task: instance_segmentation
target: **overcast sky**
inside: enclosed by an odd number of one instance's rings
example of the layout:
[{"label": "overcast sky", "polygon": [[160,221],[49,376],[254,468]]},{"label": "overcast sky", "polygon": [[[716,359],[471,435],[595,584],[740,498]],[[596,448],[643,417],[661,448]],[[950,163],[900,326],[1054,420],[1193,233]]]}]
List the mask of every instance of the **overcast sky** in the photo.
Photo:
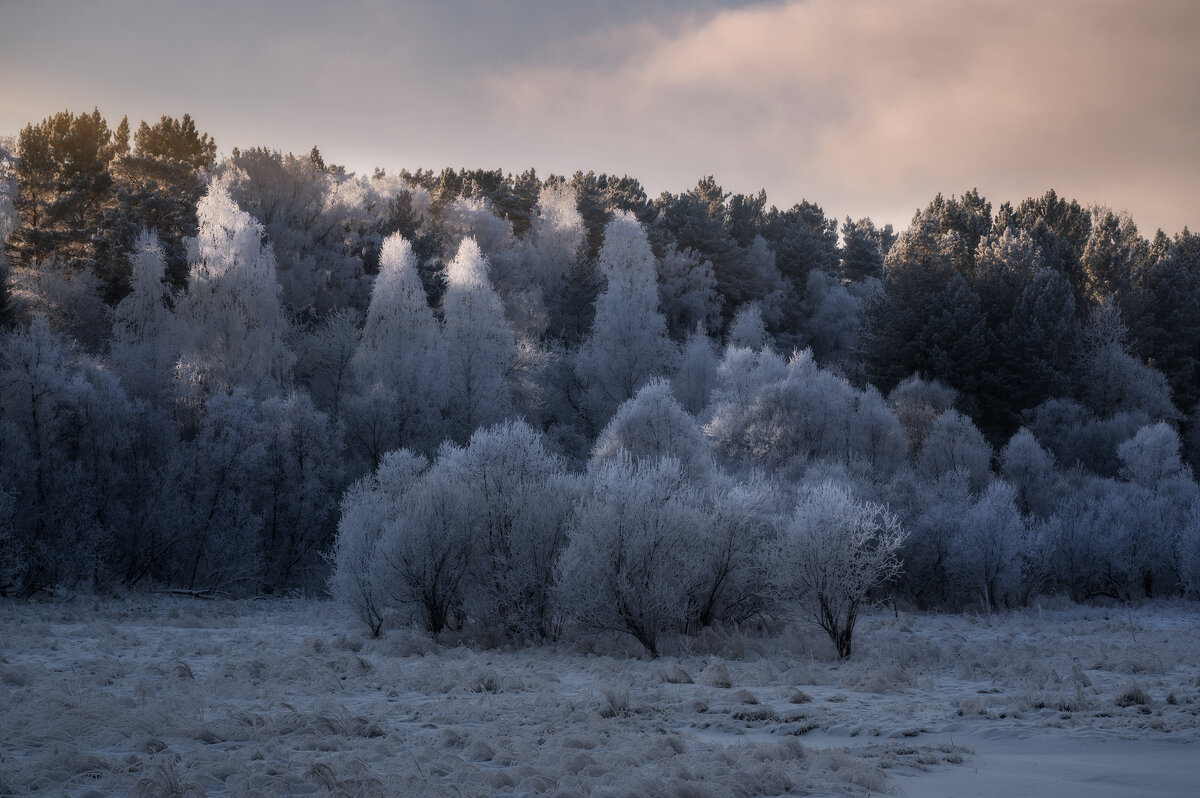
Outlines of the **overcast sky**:
[{"label": "overcast sky", "polygon": [[914,211],[939,192],[956,195],[977,186],[996,206],[1055,188],[1063,195],[1130,210],[1144,234],[1200,226],[1200,2],[964,2],[960,0],[808,0],[764,3],[717,0],[451,0],[423,3],[378,0],[261,2],[73,2],[0,0],[0,135],[59,111],[101,109],[113,126],[126,113],[133,122],[190,113],[222,150],[259,145],[301,153],[318,144],[327,159],[363,173],[373,168],[485,167],[570,174],[578,169],[633,175],[652,193],[686,190],[710,173],[728,190],[751,193],[765,187],[770,201],[784,208],[807,197],[837,216],[865,216],[905,228]]}]

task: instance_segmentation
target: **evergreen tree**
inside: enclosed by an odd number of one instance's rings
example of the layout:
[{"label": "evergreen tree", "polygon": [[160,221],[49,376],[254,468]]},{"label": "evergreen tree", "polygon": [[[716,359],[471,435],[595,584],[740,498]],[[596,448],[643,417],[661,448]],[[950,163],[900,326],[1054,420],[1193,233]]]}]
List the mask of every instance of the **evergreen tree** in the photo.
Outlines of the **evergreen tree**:
[{"label": "evergreen tree", "polygon": [[133,152],[122,152],[111,164],[114,197],[102,220],[100,236],[104,241],[105,259],[101,266],[109,302],[117,302],[129,288],[130,277],[122,258],[144,228],[157,233],[164,251],[168,277],[174,286],[183,287],[187,277],[187,256],[185,238],[195,236],[197,229],[196,206],[206,189],[205,176],[214,166],[216,146],[211,137],[198,131],[191,117],[185,114],[181,121],[164,115],[154,126],[142,121],[134,135]]},{"label": "evergreen tree", "polygon": [[621,213],[606,227],[604,244],[598,259],[598,267],[608,282],[598,300],[592,332],[577,353],[576,372],[582,388],[581,407],[585,423],[595,434],[604,426],[620,404],[630,398],[651,378],[671,374],[678,353],[667,335],[666,321],[658,309],[658,297],[655,281],[655,260],[643,228],[632,214]]},{"label": "evergreen tree", "polygon": [[1128,303],[1132,350],[1142,359],[1163,373],[1170,384],[1177,408],[1190,409],[1200,398],[1200,238],[1186,229],[1171,241],[1160,230],[1151,247],[1148,263],[1135,276]]},{"label": "evergreen tree", "polygon": [[516,364],[516,343],[504,316],[503,306],[488,277],[489,264],[474,239],[468,238],[462,242],[455,258],[446,269],[447,287],[444,308],[444,341],[448,431],[452,440],[465,442],[476,428],[493,424],[507,418],[513,406],[512,388],[507,377]]},{"label": "evergreen tree", "polygon": [[854,222],[847,216],[841,227],[843,242],[840,255],[840,275],[843,279],[851,281],[861,281],[871,278],[882,278],[884,260],[886,249],[890,247],[891,226],[887,225],[883,230],[877,230],[871,220],[866,218]]},{"label": "evergreen tree", "polygon": [[70,268],[96,270],[99,258],[95,236],[112,201],[111,162],[128,149],[127,125],[124,140],[116,136],[95,108],[91,113],[75,114],[65,111],[23,129],[18,139],[18,194],[16,204],[19,224],[7,243],[9,258],[16,267],[29,268],[55,255]]}]

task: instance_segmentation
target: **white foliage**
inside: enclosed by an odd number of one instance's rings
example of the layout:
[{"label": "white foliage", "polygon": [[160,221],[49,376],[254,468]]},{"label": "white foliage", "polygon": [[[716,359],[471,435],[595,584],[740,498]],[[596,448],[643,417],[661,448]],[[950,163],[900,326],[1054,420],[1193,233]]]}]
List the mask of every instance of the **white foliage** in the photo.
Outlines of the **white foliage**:
[{"label": "white foliage", "polygon": [[508,375],[516,364],[516,344],[512,333],[506,322],[502,303],[488,279],[488,262],[473,238],[462,240],[457,254],[446,270],[447,288],[444,303],[444,327],[445,381],[451,438],[464,442],[477,427],[490,425],[506,418],[513,405]]},{"label": "white foliage", "polygon": [[947,558],[947,568],[951,577],[956,580],[967,597],[978,597],[984,609],[998,608],[1021,587],[1021,556],[1027,549],[1027,527],[1016,506],[1016,494],[1012,486],[999,480],[991,483],[960,520],[951,542]]},{"label": "white foliage", "polygon": [[490,258],[513,249],[514,243],[511,223],[497,216],[488,200],[480,197],[460,197],[447,205],[442,212],[442,225],[448,239],[447,244],[450,250],[469,239],[475,241],[480,249]]},{"label": "white foliage", "polygon": [[554,185],[548,185],[541,190],[535,216],[532,223],[531,234],[534,252],[527,267],[531,277],[541,288],[548,299],[556,296],[564,290],[566,281],[576,262],[582,256],[586,240],[586,230],[583,219],[578,210],[575,193],[566,183]]},{"label": "white foliage", "polygon": [[384,528],[371,579],[384,591],[389,603],[398,607],[405,617],[417,619],[426,630],[436,635],[448,627],[462,627],[467,582],[472,566],[473,543],[469,516],[461,500],[459,486],[444,469],[431,469],[404,497],[402,514]]},{"label": "white foliage", "polygon": [[106,336],[109,322],[107,306],[103,302],[101,280],[93,270],[72,268],[66,261],[53,257],[27,268],[15,268],[11,270],[11,303],[22,308],[24,315],[30,318],[41,315],[46,317],[54,330],[80,342],[102,342]]},{"label": "white foliage", "polygon": [[13,329],[0,337],[0,487],[12,500],[8,519],[0,518],[0,526],[9,526],[8,539],[0,553],[0,564],[16,574],[16,583],[0,582],[0,595],[29,594],[55,584],[70,588],[99,572],[99,552],[110,530],[106,526],[120,521],[115,503],[121,499],[123,473],[118,464],[129,440],[131,408],[115,376],[52,330],[46,317],[37,315],[28,327]]},{"label": "white foliage", "polygon": [[670,458],[635,463],[627,456],[600,464],[589,476],[572,524],[570,538],[559,564],[557,587],[563,610],[585,628],[633,635],[655,657],[658,652],[658,641],[664,632],[683,629],[696,586],[699,542],[694,531],[703,523],[698,492],[685,479],[678,461]]},{"label": "white foliage", "polygon": [[290,383],[294,358],[286,342],[288,328],[282,309],[273,248],[263,240],[263,227],[248,214],[239,210],[222,184],[215,181],[197,205],[198,235],[189,241],[189,291],[179,302],[178,315],[187,327],[189,341],[176,372],[188,394],[201,397],[217,392],[229,393],[238,386],[259,397],[278,393]]},{"label": "white foliage", "polygon": [[1127,333],[1118,304],[1110,297],[1094,310],[1085,331],[1081,389],[1082,401],[1097,415],[1109,416],[1121,413],[1145,413],[1152,421],[1175,420],[1179,415],[1172,402],[1170,387],[1163,373],[1141,362],[1126,350],[1125,340]]},{"label": "white foliage", "polygon": [[991,448],[971,420],[956,410],[951,409],[945,411],[938,416],[924,440],[917,459],[918,469],[927,479],[934,480],[947,473],[960,470],[966,475],[973,490],[978,491],[983,489],[990,477]]},{"label": "white foliage", "polygon": [[598,299],[592,333],[579,350],[576,369],[585,394],[583,400],[590,424],[597,430],[606,423],[621,403],[630,398],[652,377],[670,375],[678,355],[675,345],[668,339],[665,319],[658,309],[658,297],[655,282],[655,261],[643,228],[632,214],[621,212],[607,226],[597,264],[608,283]]},{"label": "white foliage", "polygon": [[852,636],[859,614],[868,603],[870,591],[894,578],[900,571],[901,564],[898,553],[905,536],[896,517],[879,504],[859,501],[845,488],[829,481],[803,489],[790,522],[785,528],[779,559],[780,581],[786,591],[799,601],[804,617],[826,631],[842,659],[852,654]]},{"label": "white foliage", "polygon": [[1181,443],[1178,435],[1172,427],[1163,421],[1140,428],[1135,436],[1117,447],[1117,455],[1122,465],[1120,473],[1123,477],[1144,487],[1152,488],[1166,478],[1179,475],[1184,469],[1181,457]]},{"label": "white foliage", "polygon": [[334,598],[350,607],[367,626],[373,636],[378,636],[387,613],[388,597],[385,580],[390,575],[384,570],[377,570],[381,553],[380,546],[385,530],[395,530],[405,511],[405,500],[429,463],[421,456],[402,449],[390,452],[383,457],[377,470],[360,480],[348,489],[342,500],[338,531],[330,557],[332,568],[328,588]]},{"label": "white foliage", "polygon": [[820,270],[814,269],[809,273],[806,283],[805,298],[802,304],[806,317],[804,327],[806,339],[823,363],[836,362],[847,359],[858,345],[858,332],[863,322],[862,299],[851,292],[851,288],[838,279]]},{"label": "white foliage", "polygon": [[441,434],[440,413],[444,399],[443,372],[445,357],[440,333],[417,274],[417,260],[410,243],[395,233],[383,243],[380,266],[360,341],[349,364],[355,392],[348,406],[352,434],[371,459],[376,462],[384,451],[405,446],[427,451],[435,447]]},{"label": "white foliage", "polygon": [[679,461],[684,477],[693,483],[704,484],[711,478],[714,468],[707,441],[697,421],[681,407],[672,394],[670,383],[666,379],[657,378],[643,386],[633,398],[623,403],[597,440],[592,455],[593,467],[600,463],[618,459],[626,453],[637,461],[648,459],[653,460],[671,457]]},{"label": "white foliage", "polygon": [[[801,469],[811,463],[836,464],[886,477],[901,464],[904,454],[903,434],[898,422],[875,390],[857,391],[843,378],[817,367],[808,351],[798,353],[788,365],[784,377],[759,386],[747,397],[747,386],[754,386],[760,376],[771,375],[772,356],[748,357],[735,348],[727,357],[721,371],[721,388],[715,397],[712,418],[704,430],[730,462],[744,466],[756,463]],[[728,379],[740,372],[750,374],[745,383]]]},{"label": "white foliage", "polygon": [[262,223],[276,255],[281,300],[286,307],[297,310],[311,309],[322,315],[349,303],[361,307],[365,300],[365,286],[363,263],[356,253],[365,248],[388,205],[367,180],[356,178],[342,171],[323,169],[309,158],[257,148],[242,152],[217,168],[218,179],[225,183],[237,204]]},{"label": "white foliage", "polygon": [[696,554],[697,580],[691,604],[691,621],[701,627],[722,623],[738,623],[776,608],[777,599],[773,568],[784,492],[759,474],[753,474],[744,480],[717,480],[707,491],[703,524],[694,531],[699,547]]},{"label": "white foliage", "polygon": [[758,352],[750,349],[729,347],[725,351],[717,370],[717,382],[711,403],[717,408],[724,407],[739,413],[747,411],[755,396],[765,387],[786,378],[788,373],[787,362],[771,349],[764,349]]},{"label": "white foliage", "polygon": [[113,329],[109,360],[132,395],[153,401],[165,396],[174,367],[181,354],[183,327],[170,308],[170,290],[164,279],[166,265],[164,251],[155,234],[144,230],[136,240],[131,261],[131,292],[118,304],[113,313]]},{"label": "white foliage", "polygon": [[707,406],[717,383],[718,360],[715,345],[699,322],[685,340],[679,363],[679,367],[672,379],[672,384],[675,395],[684,409],[695,416],[699,416]]},{"label": "white foliage", "polygon": [[466,447],[445,446],[434,469],[456,487],[460,508],[474,546],[471,569],[465,588],[466,608],[473,619],[487,629],[518,639],[544,638],[555,633],[557,625],[550,609],[554,567],[565,540],[575,492],[574,479],[567,474],[563,460],[547,452],[542,436],[523,422],[510,422],[475,431]]},{"label": "white foliage", "polygon": [[1000,452],[1001,474],[1015,490],[1018,504],[1024,511],[1042,517],[1048,516],[1053,509],[1058,478],[1053,455],[1044,449],[1029,430],[1022,427],[1010,439]]},{"label": "white foliage", "polygon": [[749,349],[753,351],[760,351],[769,346],[771,339],[766,329],[759,303],[749,303],[739,308],[731,323],[728,335],[728,347]]}]

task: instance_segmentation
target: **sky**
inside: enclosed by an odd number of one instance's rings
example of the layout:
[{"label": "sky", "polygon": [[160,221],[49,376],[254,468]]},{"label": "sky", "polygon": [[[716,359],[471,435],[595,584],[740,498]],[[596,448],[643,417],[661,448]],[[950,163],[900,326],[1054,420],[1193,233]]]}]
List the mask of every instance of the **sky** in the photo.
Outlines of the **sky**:
[{"label": "sky", "polygon": [[358,171],[461,167],[567,174],[589,170],[637,176],[651,195],[685,190],[710,173],[728,191],[751,193],[765,187],[770,202],[783,208],[810,199],[834,216],[867,217],[902,228],[936,195],[979,189],[995,206],[1056,189],[1060,195],[1129,211],[1144,234],[1200,227],[1200,4],[1192,0],[967,2],[963,0],[740,0],[450,0],[422,3],[377,0],[254,2],[0,0],[0,136],[59,111],[99,108],[113,126],[125,114],[133,122],[189,113],[222,151],[257,146],[302,153],[317,144],[327,161]]}]

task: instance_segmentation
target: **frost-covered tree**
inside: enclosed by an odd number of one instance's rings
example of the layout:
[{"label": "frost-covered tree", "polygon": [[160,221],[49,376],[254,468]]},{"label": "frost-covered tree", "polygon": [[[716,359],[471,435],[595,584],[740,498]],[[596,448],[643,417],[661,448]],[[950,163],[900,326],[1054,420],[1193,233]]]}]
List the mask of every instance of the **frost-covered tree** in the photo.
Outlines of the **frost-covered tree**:
[{"label": "frost-covered tree", "polygon": [[5,245],[10,235],[17,227],[19,220],[15,203],[18,191],[18,182],[16,178],[16,158],[9,140],[0,140],[0,325],[8,325],[12,311],[10,278],[11,272]]},{"label": "frost-covered tree", "polygon": [[620,213],[605,228],[605,242],[596,261],[608,284],[598,299],[592,333],[577,353],[576,370],[582,390],[580,401],[587,425],[594,431],[601,430],[621,403],[632,397],[640,387],[655,376],[668,376],[674,368],[677,352],[667,335],[666,322],[659,310],[655,276],[655,260],[642,226],[632,214]]},{"label": "frost-covered tree", "polygon": [[386,453],[376,470],[351,486],[342,498],[337,533],[329,558],[332,567],[328,587],[334,599],[350,607],[367,626],[373,638],[379,635],[388,612],[387,569],[380,569],[381,545],[385,531],[395,529],[405,513],[407,497],[429,464],[425,457],[401,449]]},{"label": "frost-covered tree", "polygon": [[304,331],[298,338],[296,374],[298,384],[308,392],[316,406],[335,417],[340,417],[347,397],[354,389],[351,363],[360,343],[363,315],[355,308],[342,308],[329,314],[318,324]]},{"label": "frost-covered tree", "polygon": [[925,609],[947,603],[953,598],[948,570],[952,544],[965,516],[972,508],[973,498],[966,474],[961,471],[951,471],[932,481],[910,474],[910,479],[901,483],[899,494],[903,524],[908,533],[901,554],[905,566],[899,586],[918,607]]},{"label": "frost-covered tree", "polygon": [[270,588],[306,585],[319,562],[319,553],[326,548],[337,521],[338,499],[344,486],[344,442],[340,425],[315,406],[307,394],[293,391],[285,397],[271,397],[258,405],[258,422],[263,450],[262,468],[255,479],[261,491],[263,585]]},{"label": "frost-covered tree", "polygon": [[1153,488],[1167,478],[1179,476],[1185,469],[1181,456],[1181,443],[1178,435],[1172,427],[1162,422],[1140,428],[1136,435],[1117,447],[1117,455],[1121,463],[1121,477],[1147,488]]},{"label": "frost-covered tree", "polygon": [[887,402],[904,428],[910,452],[914,453],[918,451],[940,415],[953,407],[957,398],[957,391],[936,380],[925,380],[918,374],[912,374],[897,385],[887,396]]},{"label": "frost-covered tree", "polygon": [[161,554],[149,573],[156,580],[189,590],[220,590],[245,594],[259,587],[262,571],[261,533],[263,526],[261,494],[258,480],[263,473],[264,446],[257,416],[257,403],[241,389],[230,395],[218,393],[207,399],[194,438],[173,450],[163,469],[162,479],[154,499],[160,509],[161,522],[150,545]]},{"label": "frost-covered tree", "polygon": [[1182,589],[1196,595],[1200,595],[1200,504],[1193,504],[1190,508],[1180,532],[1176,550],[1176,559],[1180,573],[1180,581]]},{"label": "frost-covered tree", "polygon": [[1079,371],[1079,397],[1085,406],[1104,417],[1122,413],[1143,413],[1154,421],[1162,420],[1175,421],[1179,415],[1172,402],[1170,387],[1162,373],[1142,363],[1128,352],[1126,346],[1127,331],[1118,305],[1110,297],[1094,309],[1084,334],[1082,362]]},{"label": "frost-covered tree", "polygon": [[17,328],[0,337],[0,488],[13,500],[5,555],[12,581],[0,583],[0,595],[31,595],[55,584],[70,588],[103,575],[103,551],[112,529],[123,522],[131,496],[125,483],[133,419],[130,404],[114,375],[52,330],[47,319],[38,315],[28,327]]},{"label": "frost-covered tree", "polygon": [[1023,427],[1009,440],[1000,453],[1001,476],[1015,489],[1017,505],[1023,512],[1043,518],[1050,516],[1057,498],[1058,476],[1053,455],[1044,449],[1028,429]]},{"label": "frost-covered tree", "polygon": [[1105,297],[1114,296],[1123,301],[1129,292],[1133,277],[1141,268],[1148,258],[1148,244],[1140,234],[1132,218],[1125,212],[1118,213],[1106,207],[1093,207],[1091,211],[1091,231],[1080,254],[1080,263],[1089,297],[1095,302],[1102,302]]},{"label": "frost-covered tree", "polygon": [[513,227],[509,221],[496,215],[493,205],[486,197],[461,197],[448,204],[442,211],[442,227],[447,238],[447,245],[450,250],[459,249],[468,240],[472,240],[488,259],[500,257],[511,251],[514,246]]},{"label": "frost-covered tree", "polygon": [[201,400],[218,392],[230,393],[238,387],[259,398],[278,393],[291,384],[294,357],[287,343],[288,325],[282,309],[273,248],[264,241],[263,226],[237,207],[224,186],[215,181],[197,206],[199,225],[198,236],[189,243],[189,290],[180,300],[176,309],[187,330],[187,342],[177,372],[186,393]]},{"label": "frost-covered tree", "polygon": [[871,591],[895,577],[901,569],[899,551],[905,536],[896,517],[879,504],[858,500],[845,488],[830,481],[803,489],[790,521],[784,528],[779,560],[780,582],[789,596],[799,601],[803,616],[825,630],[834,644],[839,658],[848,658],[852,652],[852,635],[861,610],[868,604]]},{"label": "frost-covered tree", "polygon": [[79,346],[92,353],[100,353],[109,330],[109,308],[103,303],[103,288],[101,279],[91,270],[72,267],[67,260],[52,256],[32,267],[16,267],[12,271],[10,284],[13,308],[9,316],[29,320],[41,314],[47,318],[53,330],[75,340]]},{"label": "frost-covered tree", "polygon": [[654,460],[670,457],[678,460],[685,479],[702,486],[712,477],[715,468],[706,439],[697,421],[681,407],[672,394],[670,383],[666,379],[656,378],[642,387],[634,397],[622,404],[596,441],[592,456],[593,468],[600,463],[619,459],[627,454],[637,460]]},{"label": "frost-covered tree", "polygon": [[445,354],[444,378],[449,438],[464,442],[477,427],[493,424],[508,417],[514,401],[508,375],[516,365],[516,343],[505,319],[503,306],[488,278],[488,262],[473,238],[467,238],[462,241],[456,256],[446,270],[447,287],[444,304],[443,350]]},{"label": "frost-covered tree", "polygon": [[815,269],[808,275],[802,308],[804,319],[803,329],[805,338],[820,362],[828,364],[846,361],[858,346],[858,332],[862,322],[862,307],[864,300],[873,299],[881,290],[881,283],[873,278],[866,284],[845,284],[839,279]]},{"label": "frost-covered tree", "polygon": [[952,471],[965,472],[972,490],[979,491],[984,488],[990,477],[991,448],[969,418],[951,408],[939,415],[924,440],[917,459],[917,470],[928,479],[933,480]]},{"label": "frost-covered tree", "polygon": [[1026,414],[1026,423],[1041,445],[1051,452],[1061,468],[1080,467],[1092,473],[1108,477],[1116,476],[1119,464],[1116,455],[1117,446],[1134,436],[1140,428],[1153,422],[1143,411],[1119,412],[1106,416],[1098,416],[1077,402],[1067,399],[1057,399],[1046,402]]},{"label": "frost-covered tree", "polygon": [[729,328],[727,346],[735,348],[744,348],[756,351],[760,351],[770,345],[771,340],[766,328],[760,306],[756,303],[749,303],[740,307],[735,314]]},{"label": "frost-covered tree", "polygon": [[962,518],[951,541],[946,563],[947,571],[966,601],[975,596],[985,610],[999,609],[1011,599],[1022,595],[1022,557],[1027,550],[1027,527],[1016,505],[1016,494],[1011,485],[999,480],[990,484]]},{"label": "frost-covered tree", "polygon": [[494,632],[519,639],[540,639],[556,634],[557,621],[552,612],[552,589],[555,564],[565,542],[575,494],[575,480],[567,472],[563,460],[547,451],[542,436],[523,422],[507,422],[475,432],[465,447],[444,446],[433,470],[455,486],[464,525],[473,545],[472,568],[465,585],[466,609],[475,621]]},{"label": "frost-covered tree", "polygon": [[699,322],[686,339],[680,357],[678,369],[672,378],[672,384],[675,395],[684,409],[698,417],[708,404],[717,382],[718,357],[714,343],[704,330]]},{"label": "frost-covered tree", "polygon": [[698,544],[696,583],[691,600],[689,623],[701,627],[725,623],[735,624],[775,609],[778,597],[774,591],[773,557],[775,553],[782,505],[782,490],[758,474],[753,474],[746,480],[720,480],[708,488],[704,505],[705,521],[696,531]]},{"label": "frost-covered tree", "polygon": [[706,432],[727,461],[743,466],[756,465],[802,470],[812,463],[833,463],[882,476],[889,475],[904,459],[904,437],[899,423],[875,390],[858,391],[843,378],[816,366],[809,351],[798,353],[788,365],[784,376],[759,387],[747,401],[739,401],[736,392],[726,400],[724,391],[719,391]]},{"label": "frost-covered tree", "polygon": [[571,286],[572,278],[584,268],[583,258],[586,245],[586,227],[577,207],[575,192],[568,184],[546,184],[541,190],[536,211],[523,255],[523,266],[528,279],[536,291],[536,302],[544,315],[543,330],[554,336],[559,336],[576,325],[578,308],[573,307],[569,299],[577,286]]},{"label": "frost-covered tree", "polygon": [[584,628],[633,635],[653,657],[659,654],[658,642],[664,633],[681,630],[686,623],[691,598],[695,596],[698,542],[695,531],[703,522],[699,493],[686,480],[678,461],[671,458],[635,463],[627,456],[600,464],[589,474],[572,523],[569,540],[559,564],[556,583],[559,602],[567,614]]},{"label": "frost-covered tree", "polygon": [[446,469],[431,468],[404,495],[400,511],[394,519],[389,519],[382,531],[373,566],[371,580],[385,594],[388,604],[397,607],[404,617],[416,620],[435,637],[448,627],[461,627],[473,561],[474,545],[469,511],[463,504],[459,484]]},{"label": "frost-covered tree", "polygon": [[716,289],[716,282],[711,262],[701,260],[698,254],[692,250],[679,251],[672,243],[658,261],[658,293],[660,306],[668,324],[668,330],[676,339],[681,338],[698,324],[707,330],[717,329],[720,322],[721,298]]},{"label": "frost-covered tree", "polygon": [[262,224],[276,254],[282,305],[297,313],[308,312],[323,315],[348,304],[361,309],[365,303],[364,257],[379,241],[372,234],[375,220],[371,204],[378,201],[364,181],[353,177],[339,167],[327,165],[315,147],[309,154],[295,155],[258,147],[239,151],[218,169],[219,178],[228,184],[230,193],[239,206]]},{"label": "frost-covered tree", "polygon": [[410,243],[396,233],[384,242],[377,276],[361,337],[349,363],[352,391],[346,405],[350,434],[369,463],[376,464],[385,452],[403,446],[424,452],[434,449],[442,436],[441,410],[444,400],[445,352],[437,323],[428,305],[417,271],[417,260]]},{"label": "frost-covered tree", "polygon": [[136,240],[131,260],[131,291],[113,310],[113,327],[109,358],[111,364],[132,396],[155,402],[161,401],[167,396],[174,368],[180,356],[183,345],[183,327],[171,309],[171,293],[166,278],[166,262],[163,249],[155,234],[144,230]]}]

